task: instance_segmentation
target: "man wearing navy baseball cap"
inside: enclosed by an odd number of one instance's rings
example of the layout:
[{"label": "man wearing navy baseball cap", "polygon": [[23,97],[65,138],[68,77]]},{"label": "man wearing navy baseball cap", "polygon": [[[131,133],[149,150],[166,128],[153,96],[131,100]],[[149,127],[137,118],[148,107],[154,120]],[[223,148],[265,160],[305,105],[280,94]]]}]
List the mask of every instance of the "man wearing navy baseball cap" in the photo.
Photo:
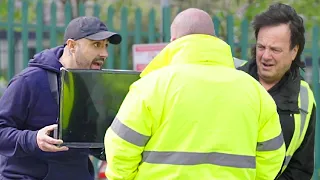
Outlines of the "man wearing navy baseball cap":
[{"label": "man wearing navy baseball cap", "polygon": [[[119,44],[121,41],[121,37],[119,34],[109,31],[105,24],[101,22],[98,18],[94,17],[79,17],[72,20],[67,27],[65,32],[64,39],[65,47],[68,52],[63,55],[67,55],[62,57],[61,62],[64,66],[68,66],[69,68],[94,69],[101,69],[105,59],[107,58],[108,54],[106,49],[109,43],[114,44]],[[70,61],[70,53],[72,57]]]},{"label": "man wearing navy baseball cap", "polygon": [[79,17],[74,19],[69,23],[69,24],[66,29],[64,37],[64,42],[67,42],[68,39],[78,40],[84,38],[91,40],[103,40],[108,39],[109,42],[113,44],[119,44],[121,41],[121,37],[119,34],[112,32],[109,31],[105,24],[101,22],[98,18],[94,17]]},{"label": "man wearing navy baseball cap", "polygon": [[94,155],[91,149],[75,149],[57,145],[62,144],[62,140],[52,138],[49,134],[57,127],[56,123],[59,106],[50,88],[50,78],[53,73],[57,78],[60,74],[60,68],[63,67],[67,69],[101,69],[108,56],[107,48],[108,44],[119,44],[121,41],[121,36],[114,32],[110,32],[105,24],[95,17],[79,17],[72,20],[68,25],[65,32],[63,45],[50,49],[45,50],[37,54],[29,62],[28,67],[12,78],[0,101],[0,139],[1,143],[0,150],[0,180],[19,179],[24,179],[33,180],[37,179],[52,180],[63,179],[94,180],[94,170],[91,162],[89,158],[89,154]]}]

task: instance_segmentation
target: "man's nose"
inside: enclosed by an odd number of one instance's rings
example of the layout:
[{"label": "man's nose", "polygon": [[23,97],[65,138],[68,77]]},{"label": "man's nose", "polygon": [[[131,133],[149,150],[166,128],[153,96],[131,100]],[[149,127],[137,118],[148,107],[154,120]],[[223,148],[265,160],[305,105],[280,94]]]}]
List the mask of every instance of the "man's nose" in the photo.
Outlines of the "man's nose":
[{"label": "man's nose", "polygon": [[263,53],[262,58],[265,59],[272,59],[272,55],[270,50],[269,49],[265,49],[265,51]]},{"label": "man's nose", "polygon": [[108,48],[104,49],[100,52],[100,57],[103,57],[104,59],[108,57],[108,54],[107,49]]}]

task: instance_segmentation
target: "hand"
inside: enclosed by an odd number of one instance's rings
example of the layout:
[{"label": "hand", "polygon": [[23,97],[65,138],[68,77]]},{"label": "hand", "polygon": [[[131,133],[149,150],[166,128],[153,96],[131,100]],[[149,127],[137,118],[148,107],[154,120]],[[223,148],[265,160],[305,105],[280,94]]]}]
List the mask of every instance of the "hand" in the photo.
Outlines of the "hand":
[{"label": "hand", "polygon": [[37,134],[37,143],[39,147],[42,151],[48,152],[52,152],[67,151],[68,149],[69,148],[64,146],[60,147],[55,146],[63,143],[63,141],[61,140],[55,139],[49,136],[50,132],[57,128],[57,125],[55,124],[53,125],[47,126],[39,130]]}]

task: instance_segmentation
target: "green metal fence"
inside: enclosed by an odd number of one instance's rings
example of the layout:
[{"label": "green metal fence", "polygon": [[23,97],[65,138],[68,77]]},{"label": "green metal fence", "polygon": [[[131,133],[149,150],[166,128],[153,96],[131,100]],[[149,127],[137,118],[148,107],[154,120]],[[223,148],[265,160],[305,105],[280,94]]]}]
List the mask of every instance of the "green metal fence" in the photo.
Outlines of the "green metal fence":
[{"label": "green metal fence", "polygon": [[[24,0],[20,9],[15,8],[14,0],[6,0],[7,4],[7,12],[6,19],[0,19],[0,64],[5,66],[0,66],[0,74],[8,79],[11,78],[23,68],[26,67],[29,59],[35,53],[47,48],[53,47],[62,43],[62,39],[65,27],[72,18],[71,4],[67,2],[64,7],[64,25],[60,26],[57,25],[57,6],[54,0],[50,7],[50,23],[45,24],[43,20],[44,12],[44,5],[43,1],[33,1]],[[135,9],[124,7],[117,9],[111,6],[104,8],[97,4],[93,5],[93,15],[102,19],[108,26],[110,30],[115,31],[121,34],[123,38],[122,42],[119,46],[109,45],[109,56],[104,68],[117,69],[132,69],[132,57],[131,48],[134,43],[143,43],[170,42],[170,24],[173,16],[180,11],[167,7],[160,10],[157,14],[157,9],[150,9],[150,11],[143,13],[143,9],[139,8]],[[243,19],[238,23],[231,14],[224,19],[220,19],[216,17],[212,17],[216,30],[216,34],[230,45],[234,56],[243,59],[248,59],[250,54],[250,47],[253,42],[253,33],[249,25],[249,20]],[[319,90],[319,27],[315,26],[311,29],[306,30],[307,44],[302,56],[308,65],[307,71],[302,73],[311,85],[318,105],[320,101]],[[315,179],[320,179],[320,152],[320,135],[318,130],[316,133],[316,150]],[[85,15],[86,7],[84,4],[79,4],[79,15]],[[29,46],[29,41],[34,41],[35,52],[30,51]],[[13,19],[18,11],[22,14],[20,19]],[[17,42],[21,43],[22,50],[17,52]],[[35,19],[30,21],[29,15],[35,14]],[[320,130],[320,125],[317,121],[316,129]],[[17,68],[17,64],[22,64],[22,67]],[[320,115],[318,107],[317,114],[317,118]],[[35,2],[37,6],[31,7]],[[45,45],[45,41],[50,42]],[[35,34],[34,38],[31,33]],[[161,28],[159,24],[163,25]]]}]

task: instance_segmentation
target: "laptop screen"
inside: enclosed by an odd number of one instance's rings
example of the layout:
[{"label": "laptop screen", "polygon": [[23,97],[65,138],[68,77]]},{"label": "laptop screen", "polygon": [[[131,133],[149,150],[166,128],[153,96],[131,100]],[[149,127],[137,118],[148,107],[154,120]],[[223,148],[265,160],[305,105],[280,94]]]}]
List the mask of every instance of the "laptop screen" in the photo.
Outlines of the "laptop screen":
[{"label": "laptop screen", "polygon": [[139,72],[135,71],[111,70],[62,70],[61,83],[60,108],[58,134],[59,138],[63,140],[65,146],[76,148],[98,148],[103,147],[104,137],[106,131],[111,124],[115,117],[121,104],[129,90],[130,85],[134,82],[139,79]]}]

